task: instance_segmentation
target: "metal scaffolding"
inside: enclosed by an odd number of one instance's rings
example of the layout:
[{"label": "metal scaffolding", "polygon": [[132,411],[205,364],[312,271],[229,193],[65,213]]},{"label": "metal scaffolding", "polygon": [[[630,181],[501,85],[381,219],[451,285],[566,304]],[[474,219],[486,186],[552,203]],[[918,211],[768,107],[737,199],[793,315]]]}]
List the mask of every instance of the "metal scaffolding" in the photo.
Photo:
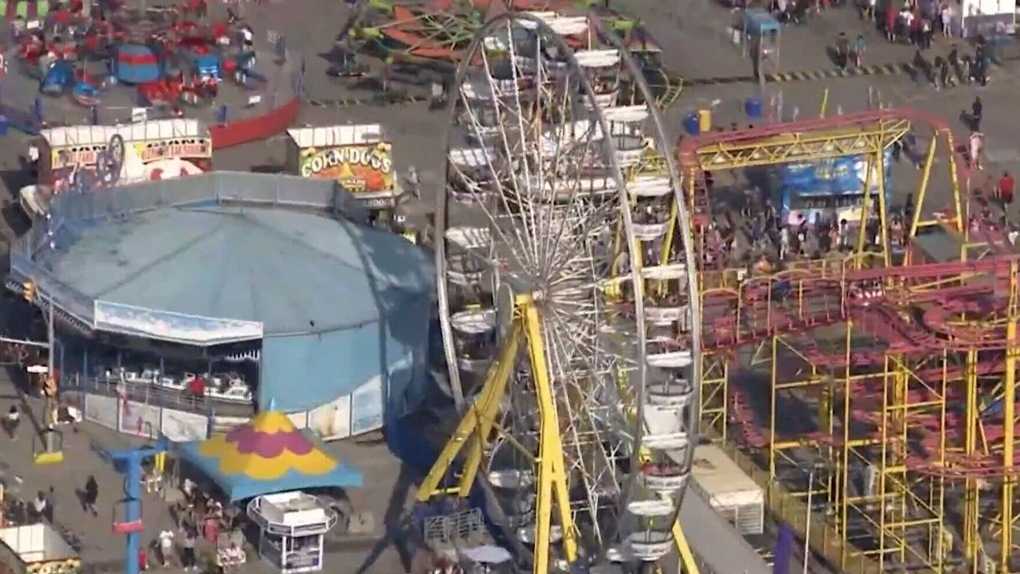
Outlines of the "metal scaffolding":
[{"label": "metal scaffolding", "polygon": [[[714,268],[700,256],[704,333],[700,410],[703,435],[714,437],[765,490],[772,510],[808,537],[815,551],[846,572],[920,571],[925,572],[1017,572],[1015,495],[1017,312],[1020,263],[979,201],[960,192],[971,176],[956,161],[952,135],[945,123],[913,110],[887,110],[684,139],[678,149],[688,198],[696,215],[696,245],[704,251],[711,214],[703,172],[862,155],[881,162],[883,151],[910,131],[929,130],[932,139],[924,159],[916,209],[903,252],[891,249],[883,170],[878,170],[877,192],[865,197],[863,213],[876,200],[881,224],[880,249],[865,251],[861,239],[853,253],[842,259],[795,262],[779,273]],[[940,186],[952,192],[950,206],[926,205],[938,154],[946,159]],[[956,249],[950,261],[940,261],[924,249],[927,236],[947,236]]]}]

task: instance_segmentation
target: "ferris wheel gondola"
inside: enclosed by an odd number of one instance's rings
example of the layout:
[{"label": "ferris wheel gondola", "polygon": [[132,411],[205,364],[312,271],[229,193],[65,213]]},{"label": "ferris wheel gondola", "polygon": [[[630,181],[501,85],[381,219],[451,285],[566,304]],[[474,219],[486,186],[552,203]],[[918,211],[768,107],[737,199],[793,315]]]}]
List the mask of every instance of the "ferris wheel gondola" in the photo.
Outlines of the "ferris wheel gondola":
[{"label": "ferris wheel gondola", "polygon": [[[700,343],[698,306],[689,218],[661,118],[653,107],[621,105],[612,73],[635,78],[639,71],[626,51],[590,18],[518,13],[498,17],[484,26],[458,71],[447,138],[446,193],[440,195],[436,215],[436,252],[440,319],[452,394],[462,402],[465,394],[477,394],[449,445],[417,495],[422,502],[442,491],[443,464],[463,448],[472,448],[479,466],[461,474],[485,473],[506,519],[505,530],[534,552],[534,572],[563,571],[576,561],[591,564],[602,561],[655,562],[669,553],[681,534],[676,523],[696,444],[697,362]],[[588,35],[593,51],[572,52],[562,37]],[[598,68],[599,91],[594,90],[592,68]]]}]

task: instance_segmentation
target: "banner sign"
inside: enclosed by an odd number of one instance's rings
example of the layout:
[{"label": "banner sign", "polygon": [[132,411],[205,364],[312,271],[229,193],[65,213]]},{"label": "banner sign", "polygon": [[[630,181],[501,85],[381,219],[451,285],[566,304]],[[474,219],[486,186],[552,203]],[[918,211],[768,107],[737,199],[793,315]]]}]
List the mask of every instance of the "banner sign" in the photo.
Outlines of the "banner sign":
[{"label": "banner sign", "polygon": [[358,144],[334,146],[325,148],[310,147],[301,149],[298,164],[299,173],[304,177],[317,177],[333,179],[341,183],[351,194],[376,194],[394,191],[394,179],[391,143],[379,142],[372,144]]},{"label": "banner sign", "polygon": [[382,377],[376,377],[357,389],[353,394],[351,400],[351,436],[356,436],[382,428],[383,422],[384,399],[382,389]]},{"label": "banner sign", "polygon": [[117,398],[99,395],[90,393],[85,395],[85,401],[83,417],[87,421],[92,422],[109,429],[118,430],[118,422],[119,418],[118,414],[120,405]]},{"label": "banner sign", "polygon": [[[864,187],[867,177],[868,159],[864,156],[853,156],[809,162],[802,162],[787,164],[780,168],[783,188],[802,197],[844,195],[863,195]],[[886,186],[889,190],[892,171],[892,162],[891,151],[887,151],[884,160]],[[878,191],[878,169],[872,175],[870,185],[873,193]]]},{"label": "banner sign", "polygon": [[209,427],[209,421],[207,417],[194,413],[163,408],[161,415],[161,434],[171,441],[176,442],[186,442],[206,439]]},{"label": "banner sign", "polygon": [[262,339],[263,325],[258,322],[203,317],[150,309],[108,302],[96,301],[94,305],[94,329],[122,333],[130,335],[147,337],[167,341],[191,344],[211,345]]},{"label": "banner sign", "polygon": [[349,436],[351,431],[351,396],[347,395],[314,409],[308,413],[308,427],[316,433],[321,440],[327,441],[343,439]]}]

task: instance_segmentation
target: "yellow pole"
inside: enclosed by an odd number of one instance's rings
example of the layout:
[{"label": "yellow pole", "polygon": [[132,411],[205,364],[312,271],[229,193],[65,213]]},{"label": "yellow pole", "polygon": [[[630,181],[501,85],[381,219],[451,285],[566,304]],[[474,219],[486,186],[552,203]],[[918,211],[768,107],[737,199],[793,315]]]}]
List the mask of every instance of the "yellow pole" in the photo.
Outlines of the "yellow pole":
[{"label": "yellow pole", "polygon": [[1001,501],[1002,525],[1000,561],[1000,569],[1002,573],[1010,572],[1012,544],[1014,490],[1014,479],[1013,475],[1015,438],[1014,427],[1016,418],[1015,413],[1016,375],[1018,349],[1017,344],[1017,288],[1016,281],[1018,270],[1018,262],[1012,261],[1010,271],[1010,289],[1007,320],[1007,346],[1005,364],[1004,417],[1004,433],[1003,466],[1005,470]]},{"label": "yellow pole", "polygon": [[682,529],[678,518],[672,528],[672,532],[679,555],[680,569],[679,574],[700,574],[700,570],[698,566],[693,553]]},{"label": "yellow pole", "polygon": [[886,184],[884,154],[884,148],[879,147],[876,155],[878,190],[879,221],[880,229],[880,241],[882,249],[882,259],[884,266],[889,267],[891,264],[891,253],[889,247],[888,222],[888,208],[886,198]]},{"label": "yellow pole", "polygon": [[827,109],[829,98],[829,89],[825,87],[823,94],[822,102],[821,104],[819,116],[821,118],[826,118]]},{"label": "yellow pole", "polygon": [[519,329],[515,328],[508,339],[496,363],[491,367],[490,374],[494,381],[491,391],[479,396],[472,409],[476,413],[477,431],[469,441],[468,450],[458,486],[458,495],[462,498],[468,497],[481,463],[485,443],[489,440],[505,395],[507,386],[513,374],[515,361],[519,347],[520,335]]},{"label": "yellow pole", "polygon": [[[978,354],[976,350],[970,350],[967,355],[966,370],[966,410],[965,417],[966,423],[964,451],[966,455],[972,455],[976,452],[978,436],[977,429],[977,418],[979,411],[977,404],[977,374]],[[970,559],[976,564],[977,551],[980,545],[980,541],[978,537],[978,526],[980,518],[979,497],[979,486],[976,478],[968,477],[965,481],[963,540],[965,556]]]},{"label": "yellow pole", "polygon": [[540,421],[540,437],[538,467],[538,487],[536,507],[535,555],[533,574],[547,574],[550,570],[551,524],[554,502],[557,508],[560,523],[563,533],[563,547],[566,560],[572,563],[577,557],[576,536],[570,509],[558,415],[545,355],[539,312],[530,297],[522,297],[519,306],[522,312],[528,340],[528,348],[536,391]]},{"label": "yellow pole", "polygon": [[927,189],[930,179],[933,164],[937,147],[937,138],[933,138],[929,146],[918,190],[918,195],[912,220],[911,222],[907,222],[910,226],[909,237],[913,238],[916,234],[921,216]]},{"label": "yellow pole", "polygon": [[864,248],[866,233],[866,224],[871,207],[871,195],[872,179],[874,171],[874,160],[872,155],[869,155],[866,162],[866,170],[861,207],[861,219],[858,223],[858,235],[856,245],[854,261],[854,265],[859,268],[863,263],[863,259],[860,254],[864,253]]}]

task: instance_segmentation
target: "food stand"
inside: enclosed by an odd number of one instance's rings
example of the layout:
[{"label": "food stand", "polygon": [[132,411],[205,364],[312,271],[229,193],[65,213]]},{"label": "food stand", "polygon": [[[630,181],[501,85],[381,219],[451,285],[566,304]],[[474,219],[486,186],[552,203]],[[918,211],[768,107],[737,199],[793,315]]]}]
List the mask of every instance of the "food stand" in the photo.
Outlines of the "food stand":
[{"label": "food stand", "polygon": [[116,126],[71,126],[46,129],[40,132],[40,151],[39,184],[53,186],[56,194],[64,190],[59,188],[70,180],[69,173],[95,169],[100,153],[106,150],[109,143],[115,135],[121,136],[125,144],[123,163],[118,181],[122,183],[163,179],[206,172],[212,169],[212,142],[209,130],[202,122],[192,119],[166,119]]},{"label": "food stand", "polygon": [[287,166],[289,171],[305,177],[326,178],[336,180],[367,209],[376,212],[376,220],[381,213],[391,211],[401,191],[394,175],[392,147],[380,124],[360,124],[339,126],[298,128],[288,130]]},{"label": "food stand", "polygon": [[35,524],[0,528],[0,565],[13,574],[76,574],[81,571],[81,561],[79,555],[53,526],[41,522]]},{"label": "food stand", "polygon": [[324,536],[337,522],[337,515],[334,510],[314,496],[300,490],[259,496],[250,501],[246,512],[260,528],[259,555],[285,574],[317,571],[322,570],[324,559]]}]

